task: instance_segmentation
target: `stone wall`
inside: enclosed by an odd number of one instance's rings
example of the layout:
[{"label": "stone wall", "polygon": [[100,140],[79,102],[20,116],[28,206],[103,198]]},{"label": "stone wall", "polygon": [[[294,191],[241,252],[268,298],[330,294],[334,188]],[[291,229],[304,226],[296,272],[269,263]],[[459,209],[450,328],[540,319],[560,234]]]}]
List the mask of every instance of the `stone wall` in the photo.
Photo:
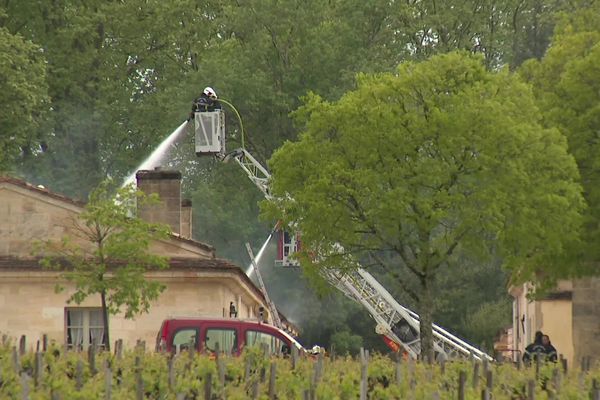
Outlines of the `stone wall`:
[{"label": "stone wall", "polygon": [[573,333],[574,355],[574,362],[580,363],[582,358],[588,356],[592,357],[592,362],[600,362],[600,278],[588,278],[584,279],[575,280],[573,286]]},{"label": "stone wall", "polygon": [[[145,340],[148,348],[153,350],[156,337],[163,320],[168,317],[182,316],[211,317],[228,317],[229,303],[233,300],[239,312],[238,318],[255,318],[259,307],[264,305],[256,295],[255,291],[248,287],[233,274],[221,273],[201,273],[189,271],[174,271],[170,270],[151,273],[149,278],[158,279],[166,285],[166,289],[152,305],[149,313],[140,315],[133,319],[125,319],[123,315],[110,316],[110,335],[111,343],[120,338],[129,346],[134,345],[138,339]],[[46,333],[49,340],[61,344],[66,342],[66,309],[71,307],[100,308],[100,296],[91,296],[79,305],[65,302],[74,289],[66,283],[66,291],[59,293],[55,293],[55,285],[58,281],[58,273],[47,271],[5,271],[0,274],[0,334],[5,334],[16,340],[22,335],[26,335],[30,347]]]},{"label": "stone wall", "polygon": [[35,242],[49,239],[58,240],[76,229],[76,217],[82,208],[74,204],[58,200],[37,189],[29,189],[8,183],[0,182],[0,256],[23,257],[31,257]]}]

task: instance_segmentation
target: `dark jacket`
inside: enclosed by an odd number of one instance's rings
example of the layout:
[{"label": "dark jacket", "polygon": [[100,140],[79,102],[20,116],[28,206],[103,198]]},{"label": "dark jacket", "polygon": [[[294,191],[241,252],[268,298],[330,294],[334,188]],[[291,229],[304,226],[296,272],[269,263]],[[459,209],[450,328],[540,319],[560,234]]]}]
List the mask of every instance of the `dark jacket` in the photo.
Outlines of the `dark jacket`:
[{"label": "dark jacket", "polygon": [[222,108],[218,100],[214,100],[205,94],[203,92],[199,97],[194,100],[192,107],[192,113],[197,112],[205,112],[214,111]]},{"label": "dark jacket", "polygon": [[557,362],[558,356],[557,357],[557,352],[554,346],[550,343],[548,345],[544,346],[544,352],[546,356],[546,360],[549,361],[553,362]]},{"label": "dark jacket", "polygon": [[529,362],[534,359],[535,355],[537,354],[544,355],[546,354],[546,350],[542,343],[540,342],[534,342],[530,344],[525,348],[525,352],[523,356],[523,361],[525,362]]}]

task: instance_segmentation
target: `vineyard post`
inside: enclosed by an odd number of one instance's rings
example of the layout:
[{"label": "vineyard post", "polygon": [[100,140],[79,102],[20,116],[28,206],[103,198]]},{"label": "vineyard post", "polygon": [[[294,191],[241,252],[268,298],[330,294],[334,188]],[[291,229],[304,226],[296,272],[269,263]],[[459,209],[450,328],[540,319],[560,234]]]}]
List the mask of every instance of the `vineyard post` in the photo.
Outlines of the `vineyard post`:
[{"label": "vineyard post", "polygon": [[564,375],[565,374],[567,373],[568,365],[567,361],[561,354],[561,358],[560,359],[563,370]]},{"label": "vineyard post", "polygon": [[475,362],[473,365],[473,372],[472,385],[473,389],[477,389],[479,386],[479,380],[480,376],[479,372],[480,364],[479,362]]},{"label": "vineyard post", "polygon": [[77,362],[75,374],[76,382],[76,391],[80,391],[83,385],[83,363],[81,359],[79,358]]},{"label": "vineyard post", "polygon": [[486,373],[486,386],[489,390],[490,394],[492,392],[493,388],[493,372],[490,368]]},{"label": "vineyard post", "polygon": [[536,381],[534,380],[530,380],[528,381],[527,398],[529,400],[535,400],[535,395]]},{"label": "vineyard post", "polygon": [[368,351],[361,347],[360,350],[361,377],[360,386],[360,400],[367,400],[367,380],[368,374],[367,376],[368,366]]},{"label": "vineyard post", "polygon": [[483,373],[486,374],[489,368],[489,362],[487,358],[483,358],[482,362],[483,368]]},{"label": "vineyard post", "polygon": [[175,357],[176,357],[174,354],[169,357],[168,358],[168,381],[169,387],[172,391],[175,387],[176,381],[175,369],[174,367]]},{"label": "vineyard post", "polygon": [[88,349],[88,360],[90,372],[93,377],[97,372],[96,365],[96,339],[93,339],[91,345]]},{"label": "vineyard post", "polygon": [[144,398],[144,387],[142,378],[142,374],[141,359],[139,355],[136,355],[135,360],[135,366],[136,388],[136,400],[143,400]]},{"label": "vineyard post", "polygon": [[490,400],[491,398],[490,391],[486,386],[482,391],[482,395],[481,399],[484,400]]},{"label": "vineyard post", "polygon": [[596,378],[594,378],[592,384],[592,391],[591,396],[592,400],[600,400],[600,386]]},{"label": "vineyard post", "polygon": [[336,355],[335,352],[335,345],[333,342],[330,347],[330,360],[331,362],[335,362]]},{"label": "vineyard post", "polygon": [[251,371],[250,357],[247,357],[245,360],[245,366],[244,370],[245,372],[244,377],[244,381],[247,382],[250,378],[250,369]]},{"label": "vineyard post", "polygon": [[226,369],[224,361],[222,357],[216,359],[217,364],[218,378],[222,389],[225,385],[225,375]]},{"label": "vineyard post", "polygon": [[16,346],[13,346],[12,349],[12,360],[13,368],[16,374],[19,374],[20,366],[20,361],[19,354],[18,354]]},{"label": "vineyard post", "polygon": [[42,348],[43,352],[45,352],[47,351],[48,343],[48,338],[47,334],[43,334],[42,339]]},{"label": "vineyard post", "polygon": [[276,397],[275,385],[276,381],[276,364],[273,360],[270,367],[269,385],[268,396],[270,400],[274,400]]},{"label": "vineyard post", "polygon": [[42,379],[43,371],[43,362],[42,353],[38,351],[38,352],[35,353],[34,372],[34,384],[36,388],[40,385]]},{"label": "vineyard post", "polygon": [[440,361],[440,370],[442,377],[445,373],[445,365],[446,361],[445,358],[442,358]]},{"label": "vineyard post", "polygon": [[402,380],[401,367],[401,363],[402,357],[400,353],[396,353],[395,362],[395,380],[397,385],[400,385]]},{"label": "vineyard post", "polygon": [[462,370],[459,372],[458,383],[458,400],[465,400],[465,390],[466,376],[466,372]]},{"label": "vineyard post", "polygon": [[19,355],[22,356],[25,354],[26,348],[26,337],[27,336],[23,335],[20,337],[19,344]]},{"label": "vineyard post", "polygon": [[112,394],[112,372],[111,370],[108,362],[105,362],[105,369],[104,367],[105,374],[104,378],[105,390],[105,400],[111,400]]},{"label": "vineyard post", "polygon": [[257,400],[259,396],[259,384],[258,380],[253,380],[252,385],[252,398],[253,400]]},{"label": "vineyard post", "polygon": [[583,371],[579,371],[578,377],[578,381],[579,391],[582,392],[585,390],[585,383],[586,373]]},{"label": "vineyard post", "polygon": [[115,349],[117,360],[121,360],[122,359],[123,345],[123,341],[122,339],[118,339],[116,349]]},{"label": "vineyard post", "polygon": [[212,394],[212,375],[209,371],[205,376],[204,389],[204,394],[205,400],[211,400]]},{"label": "vineyard post", "polygon": [[321,379],[323,372],[323,357],[324,359],[323,353],[319,353],[317,357],[317,361],[314,365],[314,370],[313,381],[315,385],[317,385]]},{"label": "vineyard post", "polygon": [[29,390],[29,379],[30,379],[27,373],[23,372],[20,376],[21,376],[22,397],[23,400],[30,400]]},{"label": "vineyard post", "polygon": [[263,367],[262,366],[259,373],[260,383],[265,383],[266,379],[266,369]]},{"label": "vineyard post", "polygon": [[298,350],[296,346],[292,345],[291,354],[291,364],[292,362],[291,369],[294,370],[295,370],[297,364],[298,358]]},{"label": "vineyard post", "polygon": [[[187,352],[189,356],[189,357],[191,361],[194,357],[196,352],[196,349],[192,345],[188,346]],[[217,341],[215,347],[215,352],[218,353],[219,351],[219,344]]]},{"label": "vineyard post", "polygon": [[554,388],[554,390],[557,394],[560,392],[561,384],[561,376],[560,371],[558,368],[554,368],[552,374],[552,380]]}]

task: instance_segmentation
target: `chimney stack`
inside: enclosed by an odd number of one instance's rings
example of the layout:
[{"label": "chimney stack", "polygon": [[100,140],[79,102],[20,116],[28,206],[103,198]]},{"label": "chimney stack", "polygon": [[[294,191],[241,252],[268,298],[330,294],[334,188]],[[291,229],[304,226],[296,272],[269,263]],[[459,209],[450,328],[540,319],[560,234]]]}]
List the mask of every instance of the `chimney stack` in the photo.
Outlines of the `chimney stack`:
[{"label": "chimney stack", "polygon": [[137,185],[138,189],[149,195],[154,193],[158,194],[160,200],[159,204],[151,206],[146,206],[138,208],[139,217],[149,222],[166,224],[170,226],[172,232],[179,234],[182,232],[181,227],[181,174],[179,171],[167,170],[163,170],[158,167],[153,170],[139,170],[136,174]]}]

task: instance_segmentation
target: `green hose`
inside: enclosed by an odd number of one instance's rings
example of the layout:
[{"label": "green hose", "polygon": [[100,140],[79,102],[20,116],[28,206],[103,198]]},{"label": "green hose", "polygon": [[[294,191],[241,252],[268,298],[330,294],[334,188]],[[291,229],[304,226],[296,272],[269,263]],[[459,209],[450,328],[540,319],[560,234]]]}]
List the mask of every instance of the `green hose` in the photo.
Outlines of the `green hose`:
[{"label": "green hose", "polygon": [[218,99],[219,102],[222,102],[226,104],[232,108],[237,116],[240,124],[241,132],[241,145],[242,149],[245,149],[245,140],[244,138],[245,134],[242,120],[240,115],[236,108],[231,103],[227,101],[222,99]]}]

